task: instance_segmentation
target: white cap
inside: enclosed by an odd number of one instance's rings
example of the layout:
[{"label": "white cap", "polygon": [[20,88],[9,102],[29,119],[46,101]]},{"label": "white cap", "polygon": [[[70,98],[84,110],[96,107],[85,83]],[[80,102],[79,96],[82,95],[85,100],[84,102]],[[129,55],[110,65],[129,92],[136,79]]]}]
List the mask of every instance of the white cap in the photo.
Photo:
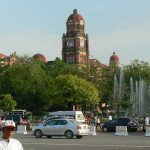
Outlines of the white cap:
[{"label": "white cap", "polygon": [[6,121],[2,121],[1,127],[3,128],[6,127],[14,127],[15,129],[15,122],[12,120],[4,120]]}]

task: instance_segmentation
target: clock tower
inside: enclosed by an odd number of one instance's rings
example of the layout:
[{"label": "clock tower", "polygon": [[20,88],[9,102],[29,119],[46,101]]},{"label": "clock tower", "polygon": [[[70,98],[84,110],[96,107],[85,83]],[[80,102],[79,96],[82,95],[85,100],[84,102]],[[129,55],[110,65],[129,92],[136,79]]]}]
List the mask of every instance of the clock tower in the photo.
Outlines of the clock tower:
[{"label": "clock tower", "polygon": [[74,9],[72,14],[68,17],[66,24],[66,28],[67,28],[66,34],[63,34],[62,39],[62,60],[69,63],[82,64],[87,64],[89,59],[89,51],[88,36],[84,31],[84,21],[83,17],[79,14],[78,15],[77,9]]}]

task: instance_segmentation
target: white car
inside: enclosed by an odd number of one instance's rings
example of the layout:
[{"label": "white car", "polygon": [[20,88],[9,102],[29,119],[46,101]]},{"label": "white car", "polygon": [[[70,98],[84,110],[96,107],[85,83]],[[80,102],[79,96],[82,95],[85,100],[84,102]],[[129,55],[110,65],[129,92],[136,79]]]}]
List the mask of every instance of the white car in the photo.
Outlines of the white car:
[{"label": "white car", "polygon": [[32,129],[32,134],[37,138],[41,138],[43,136],[48,136],[46,137],[51,138],[53,136],[66,136],[66,138],[70,139],[74,137],[75,135],[77,139],[78,138],[83,138],[81,137],[89,135],[89,128],[87,124],[85,124],[78,122],[77,121],[73,119],[58,118],[56,119],[52,119],[47,122],[44,124],[40,124],[36,126],[33,126]]}]

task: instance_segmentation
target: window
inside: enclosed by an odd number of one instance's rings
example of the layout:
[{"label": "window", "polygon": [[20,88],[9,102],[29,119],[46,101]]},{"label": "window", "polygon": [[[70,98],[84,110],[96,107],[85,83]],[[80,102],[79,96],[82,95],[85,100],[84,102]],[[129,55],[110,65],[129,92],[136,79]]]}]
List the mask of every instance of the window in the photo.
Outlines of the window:
[{"label": "window", "polygon": [[118,120],[117,122],[117,119],[115,119],[109,122],[112,124],[117,124]]},{"label": "window", "polygon": [[118,121],[118,125],[122,125],[126,126],[129,120],[125,118],[120,118]]},{"label": "window", "polygon": [[57,120],[53,120],[51,121],[46,123],[46,125],[50,125],[49,126],[53,125],[57,125]]},{"label": "window", "polygon": [[22,122],[22,120],[21,116],[17,115],[10,115],[6,116],[5,120],[13,120],[14,122],[18,122],[18,124],[21,120]]},{"label": "window", "polygon": [[65,120],[58,120],[57,125],[66,125],[67,123],[67,121]]}]

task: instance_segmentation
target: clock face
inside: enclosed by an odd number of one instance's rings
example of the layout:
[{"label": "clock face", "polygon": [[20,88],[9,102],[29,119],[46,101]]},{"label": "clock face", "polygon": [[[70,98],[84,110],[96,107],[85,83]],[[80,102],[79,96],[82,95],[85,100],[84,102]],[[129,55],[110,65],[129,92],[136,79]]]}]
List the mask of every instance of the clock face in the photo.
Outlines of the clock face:
[{"label": "clock face", "polygon": [[80,42],[80,47],[84,47],[84,39],[81,39]]},{"label": "clock face", "polygon": [[74,46],[74,41],[72,40],[68,40],[67,43],[67,47],[70,48]]}]

